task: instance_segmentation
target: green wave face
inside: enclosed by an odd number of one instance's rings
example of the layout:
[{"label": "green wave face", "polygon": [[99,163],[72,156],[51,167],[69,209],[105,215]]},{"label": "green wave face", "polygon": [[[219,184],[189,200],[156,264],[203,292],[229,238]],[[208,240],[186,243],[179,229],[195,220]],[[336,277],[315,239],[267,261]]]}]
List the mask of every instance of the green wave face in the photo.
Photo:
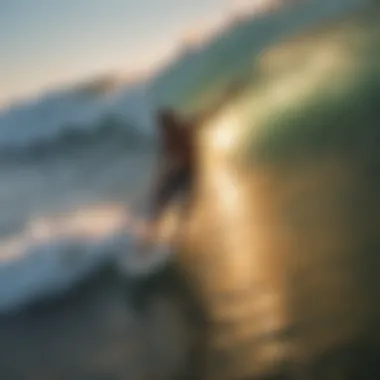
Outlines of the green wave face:
[{"label": "green wave face", "polygon": [[152,98],[157,107],[170,106],[185,112],[195,112],[207,106],[219,92],[223,90],[225,84],[249,75],[254,63],[268,47],[292,36],[303,33],[309,29],[334,19],[363,5],[367,1],[349,0],[308,0],[296,5],[284,6],[276,11],[244,21],[221,32],[222,33],[205,44],[200,51],[183,58],[166,69],[156,80],[151,89]]},{"label": "green wave face", "polygon": [[325,149],[349,149],[349,143],[357,143],[357,139],[377,136],[379,114],[377,110],[380,99],[379,29],[378,24],[379,18],[373,15],[371,19],[364,17],[348,18],[338,23],[310,33],[268,50],[261,58],[256,70],[259,79],[255,86],[240,100],[240,115],[239,128],[250,137],[241,142],[244,146],[238,148],[251,153],[250,157],[281,160],[321,152]]},{"label": "green wave face", "polygon": [[[249,83],[242,94],[227,104],[208,124],[208,130],[214,130],[218,140],[230,141],[230,151],[243,153],[249,151],[255,155],[274,155],[301,148],[310,149],[355,127],[352,113],[355,108],[356,117],[360,117],[360,108],[368,108],[369,103],[376,103],[374,89],[379,83],[377,62],[379,34],[375,15],[369,21],[356,10],[359,6],[357,1],[341,0],[305,1],[304,5],[290,6],[259,18],[247,21],[228,30],[205,46],[201,52],[179,62],[161,75],[152,88],[152,97],[157,107],[169,106],[190,115],[206,109],[218,98],[229,83],[243,80]],[[368,7],[362,4],[365,13]]]},{"label": "green wave face", "polygon": [[[175,255],[202,302],[203,311],[213,326],[208,347],[211,353],[228,359],[222,369],[215,368],[214,379],[272,378],[285,362],[293,368],[306,359],[305,369],[325,355],[354,346],[378,330],[379,286],[380,154],[377,146],[380,142],[380,18],[379,5],[355,10],[356,2],[345,0],[304,1],[303,6],[286,9],[238,26],[204,48],[203,52],[163,73],[151,90],[158,107],[168,105],[190,114],[206,108],[223,92],[226,84],[245,78],[247,87],[200,128],[198,136],[200,167],[195,201],[185,227],[187,236]],[[344,360],[331,361],[343,374],[361,363],[352,359]],[[304,378],[312,378],[314,374],[312,367]],[[327,372],[320,379],[336,378]]]}]

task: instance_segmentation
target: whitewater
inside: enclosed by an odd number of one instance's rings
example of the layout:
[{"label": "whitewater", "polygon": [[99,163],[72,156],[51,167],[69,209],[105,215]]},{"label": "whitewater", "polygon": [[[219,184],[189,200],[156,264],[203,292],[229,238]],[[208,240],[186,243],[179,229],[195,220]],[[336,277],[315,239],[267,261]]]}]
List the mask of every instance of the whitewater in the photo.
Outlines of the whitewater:
[{"label": "whitewater", "polygon": [[[132,250],[142,208],[146,202],[155,161],[153,125],[143,85],[133,85],[113,93],[85,99],[79,105],[77,90],[56,93],[39,100],[37,104],[27,104],[11,111],[0,118],[0,211],[0,314],[17,311],[37,301],[62,294],[93,274],[103,266],[112,262],[122,268],[125,258]],[[105,124],[104,115],[118,118],[118,124],[112,128]],[[70,139],[66,136],[70,129]]]}]

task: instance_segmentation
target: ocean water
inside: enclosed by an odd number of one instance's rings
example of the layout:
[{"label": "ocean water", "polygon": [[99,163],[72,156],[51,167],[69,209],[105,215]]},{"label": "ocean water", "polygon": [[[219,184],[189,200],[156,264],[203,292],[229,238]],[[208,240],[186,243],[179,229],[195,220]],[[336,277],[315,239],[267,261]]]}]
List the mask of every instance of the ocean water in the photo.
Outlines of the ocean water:
[{"label": "ocean water", "polygon": [[20,380],[76,379],[80,380],[113,379],[143,379],[153,372],[157,379],[165,379],[180,366],[186,355],[186,330],[175,303],[169,298],[154,300],[147,319],[140,316],[129,301],[131,275],[139,276],[165,263],[168,252],[155,252],[154,261],[138,262],[134,259],[136,238],[136,232],[143,221],[156,161],[156,146],[150,126],[128,122],[116,128],[105,129],[99,134],[99,123],[94,123],[89,135],[71,133],[70,139],[56,137],[39,145],[32,133],[33,144],[25,144],[22,149],[3,151],[0,163],[0,378]]},{"label": "ocean water", "polygon": [[[81,96],[75,90],[54,93],[9,110],[0,116],[0,379],[79,379],[144,379],[142,367],[154,371],[154,361],[172,366],[182,352],[174,342],[168,349],[169,340],[180,342],[181,328],[176,315],[176,306],[158,302],[157,312],[149,314],[154,320],[138,328],[122,287],[112,278],[93,285],[77,299],[37,313],[21,313],[28,306],[52,296],[63,295],[110,262],[123,271],[122,263],[134,253],[134,228],[143,217],[156,160],[151,108],[144,84],[112,93]],[[203,100],[197,96],[212,90],[245,69],[245,63],[251,62],[250,48],[236,62],[224,59],[232,48],[236,39],[243,43],[243,27],[235,30],[230,39],[218,38],[189,63],[187,58],[157,76],[152,97],[169,104],[185,103],[190,98]],[[328,16],[347,4],[352,7],[358,0],[321,1]],[[153,347],[150,358],[136,353],[142,345]],[[268,42],[259,40],[251,43],[260,49]],[[140,332],[151,328],[148,343]],[[292,18],[286,18],[283,29],[293,26]],[[318,8],[319,1],[313,0],[312,4]],[[279,31],[270,41],[283,34]]]},{"label": "ocean water", "polygon": [[[131,248],[131,223],[135,223],[146,201],[155,161],[154,145],[147,133],[148,128],[137,124],[119,122],[127,131],[116,128],[105,129],[98,137],[99,124],[94,123],[94,130],[89,134],[72,134],[68,141],[62,133],[50,141],[43,140],[42,144],[36,144],[36,136],[29,130],[31,143],[15,151],[4,150],[0,163],[0,314],[17,311],[38,300],[64,292],[119,255],[127,255]],[[34,133],[41,133],[37,126]],[[34,126],[39,124],[33,119]]]}]

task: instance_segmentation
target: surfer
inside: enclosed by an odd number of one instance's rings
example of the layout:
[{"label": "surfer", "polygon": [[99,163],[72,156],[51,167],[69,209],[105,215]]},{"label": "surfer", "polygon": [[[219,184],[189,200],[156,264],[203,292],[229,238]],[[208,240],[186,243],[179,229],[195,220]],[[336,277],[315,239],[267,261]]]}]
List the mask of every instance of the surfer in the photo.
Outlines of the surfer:
[{"label": "surfer", "polygon": [[[190,204],[194,186],[194,179],[196,178],[197,164],[196,144],[195,139],[197,129],[204,125],[210,119],[235,95],[237,91],[242,89],[242,83],[239,81],[228,87],[226,92],[213,106],[208,108],[207,111],[187,119],[183,117],[173,109],[169,108],[162,109],[157,112],[156,121],[158,129],[158,133],[161,140],[160,165],[157,177],[157,181],[152,193],[151,214],[146,233],[143,238],[143,248],[149,247],[157,239],[158,224],[165,209],[174,199],[177,195],[185,195],[186,199],[186,206]],[[188,210],[187,206],[184,211]]]}]

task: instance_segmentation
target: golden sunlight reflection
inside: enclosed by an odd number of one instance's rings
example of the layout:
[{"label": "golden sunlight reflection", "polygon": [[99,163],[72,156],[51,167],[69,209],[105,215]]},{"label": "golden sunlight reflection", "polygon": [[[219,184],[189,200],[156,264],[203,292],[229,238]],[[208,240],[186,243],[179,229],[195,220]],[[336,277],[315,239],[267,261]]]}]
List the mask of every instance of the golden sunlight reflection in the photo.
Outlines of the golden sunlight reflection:
[{"label": "golden sunlight reflection", "polygon": [[235,133],[234,128],[230,125],[234,123],[234,121],[227,117],[220,121],[217,129],[213,133],[213,137],[212,139],[215,146],[220,152],[226,152],[231,150],[234,141]]},{"label": "golden sunlight reflection", "polygon": [[[226,236],[226,243],[230,250],[233,254],[230,258],[230,272],[233,277],[239,278],[238,282],[250,281],[251,275],[247,270],[251,262],[251,257],[250,250],[248,250],[251,232],[248,233],[247,224],[247,208],[246,199],[244,195],[244,189],[242,185],[238,186],[239,181],[238,174],[232,170],[219,170],[216,174],[217,186],[219,190],[215,193],[219,194],[220,202],[221,214],[226,215],[228,220]],[[240,257],[236,261],[236,254]],[[234,229],[234,233],[230,232]]]},{"label": "golden sunlight reflection", "polygon": [[[217,265],[218,269],[209,275],[208,283],[211,289],[230,288],[237,292],[245,290],[252,280],[250,243],[251,239],[247,229],[248,213],[246,199],[246,190],[243,179],[244,175],[239,172],[239,168],[231,161],[235,160],[226,153],[230,151],[229,146],[235,142],[235,111],[231,109],[225,116],[216,121],[203,140],[207,146],[204,150],[205,157],[204,162],[204,175],[207,182],[209,191],[207,196],[213,199],[212,203],[214,208],[208,211],[214,213],[217,220],[217,228],[220,233],[218,238],[224,253],[219,250],[217,254],[219,258]],[[227,305],[221,305],[220,315],[214,317],[217,318],[230,311],[226,310]]]},{"label": "golden sunlight reflection", "polygon": [[[216,184],[217,189],[215,189],[217,194],[221,197],[221,203],[226,212],[229,217],[236,213],[238,209],[238,203],[240,199],[239,189],[232,175],[225,170],[221,169],[214,173],[217,179]],[[216,191],[221,189],[223,191]]]},{"label": "golden sunlight reflection", "polygon": [[233,131],[226,129],[220,129],[215,133],[214,138],[215,138],[214,143],[223,151],[228,151],[232,144],[233,135]]}]

